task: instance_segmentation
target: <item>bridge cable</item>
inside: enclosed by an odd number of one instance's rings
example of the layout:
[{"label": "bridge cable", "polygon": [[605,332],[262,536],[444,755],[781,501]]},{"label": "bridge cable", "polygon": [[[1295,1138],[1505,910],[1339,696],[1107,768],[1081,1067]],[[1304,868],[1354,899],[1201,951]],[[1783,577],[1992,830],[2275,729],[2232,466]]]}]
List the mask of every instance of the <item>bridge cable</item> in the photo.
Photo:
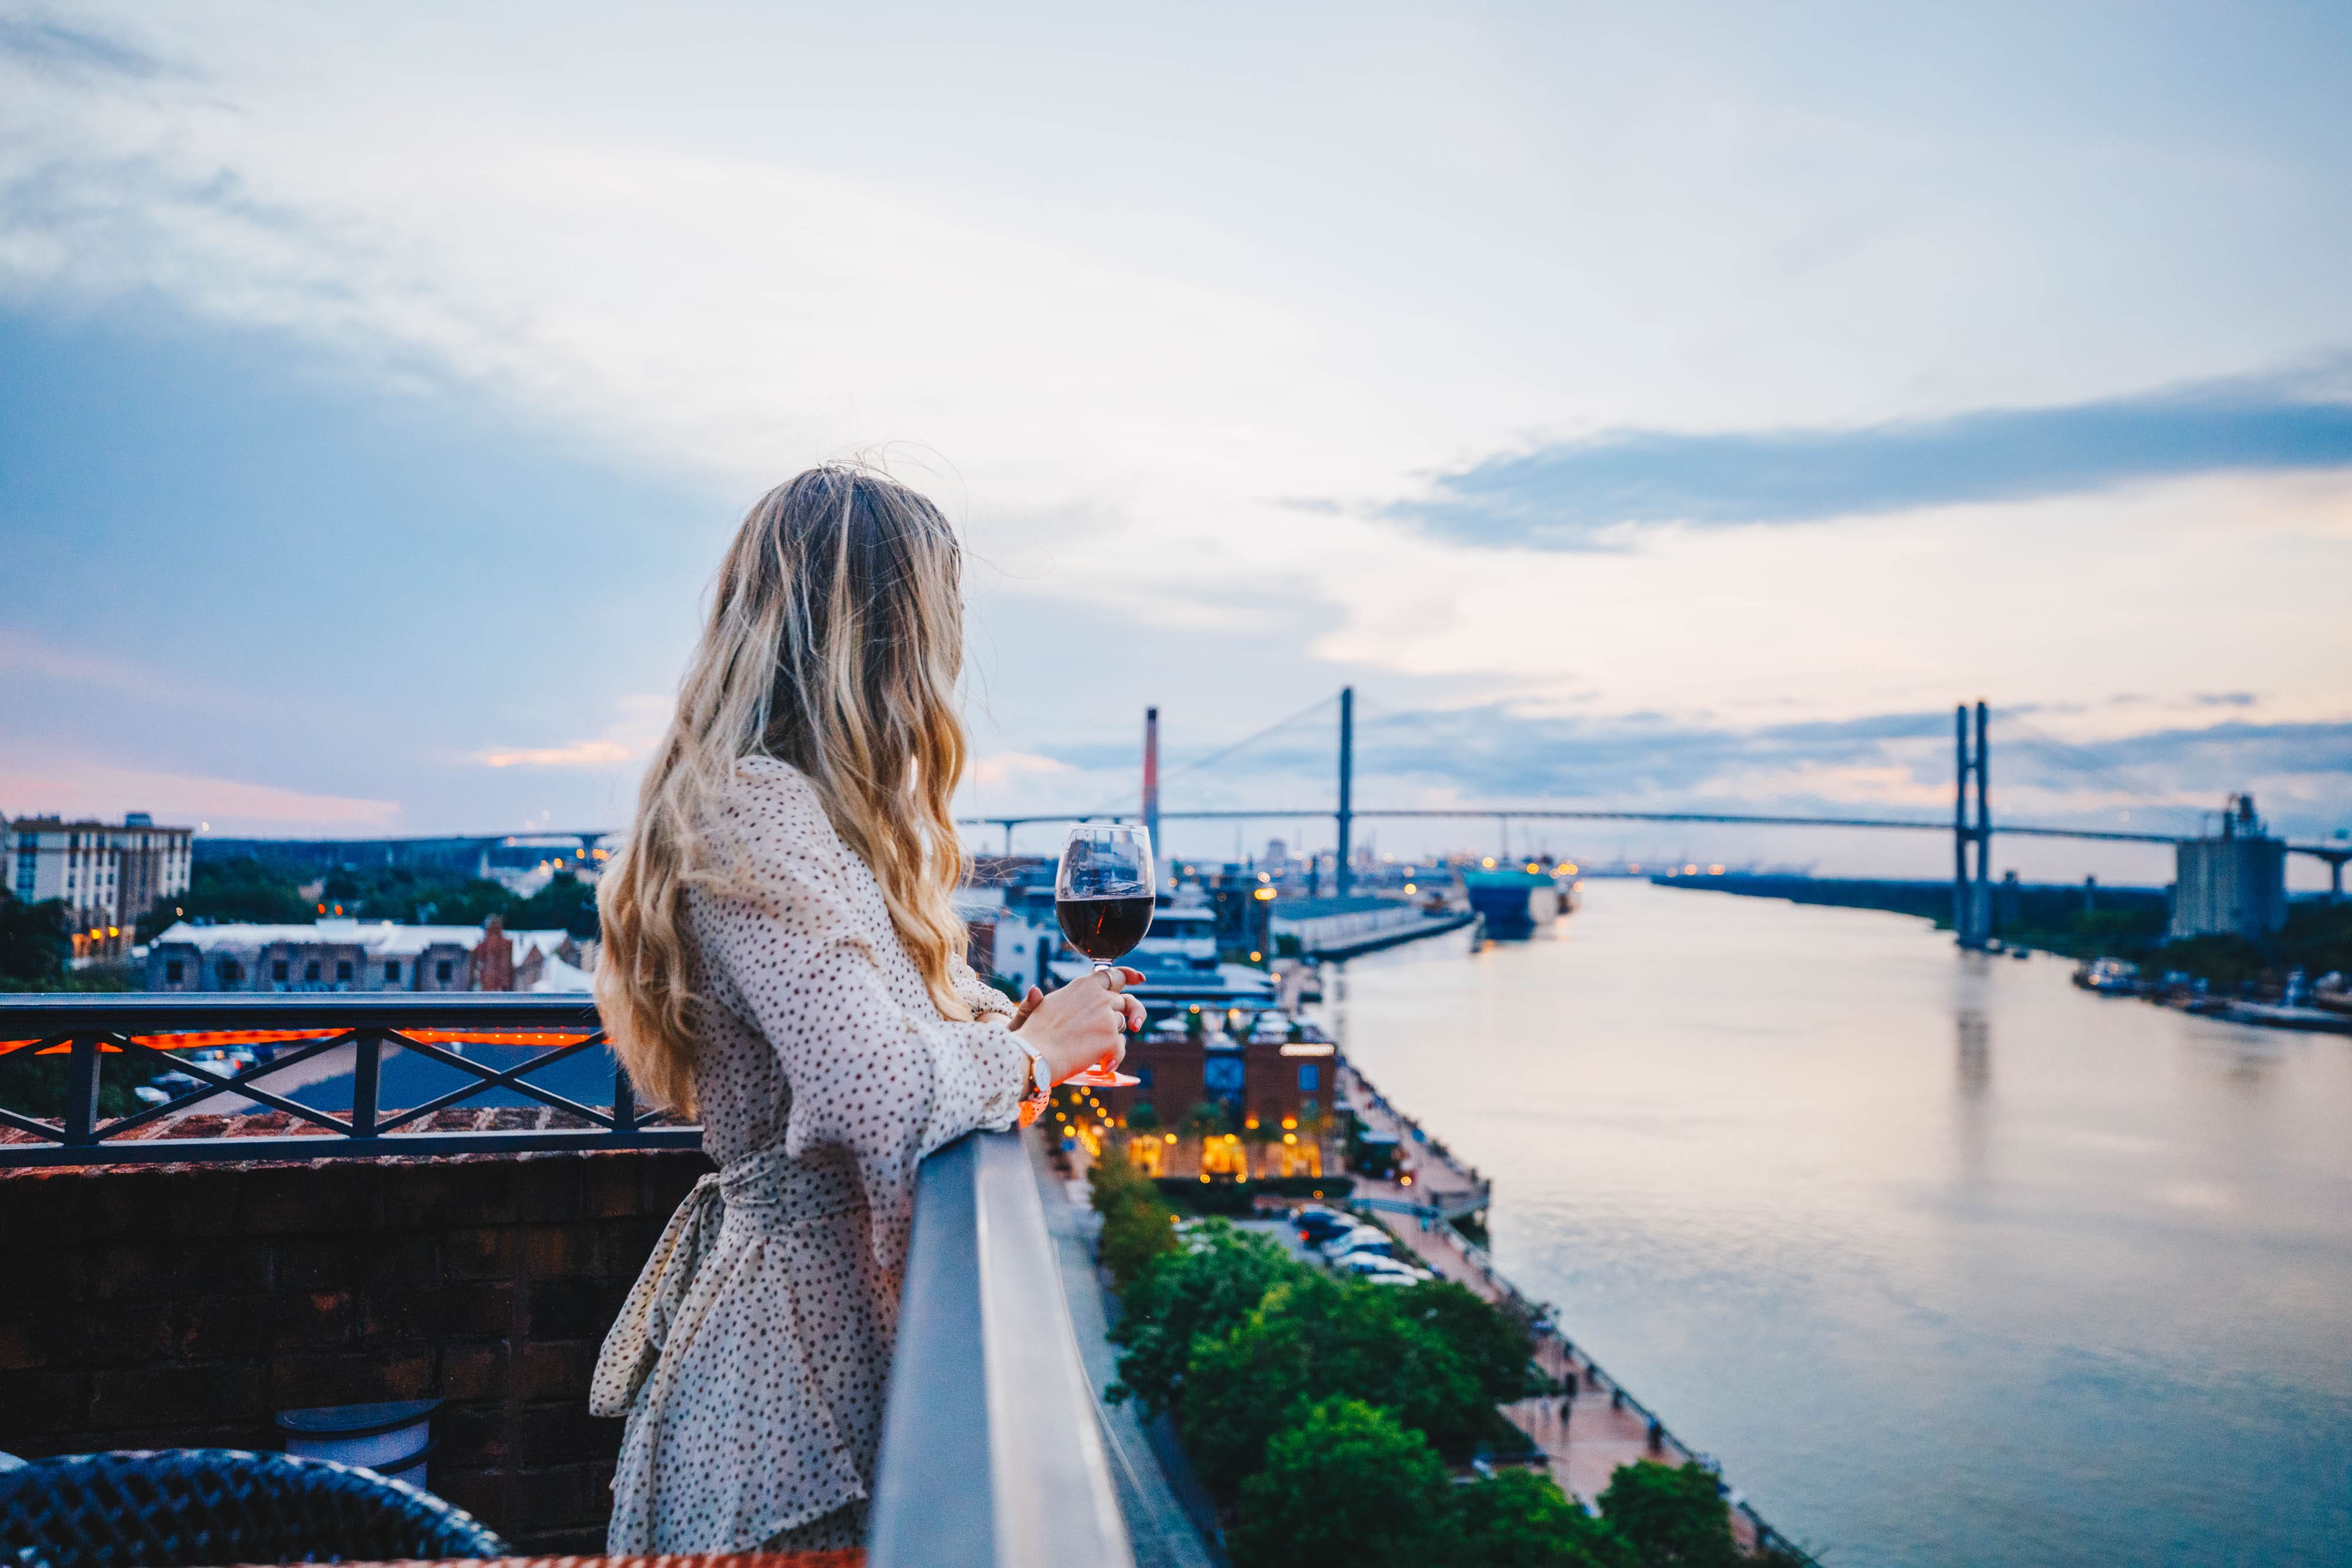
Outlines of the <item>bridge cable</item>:
[{"label": "bridge cable", "polygon": [[[1336,703],[1338,698],[1334,694],[1212,754],[1162,773],[1160,782],[1163,797],[1168,785],[1177,779],[1219,762]],[[1115,811],[1124,814],[1127,801],[1134,800],[1139,805],[1140,787],[1120,796],[1112,803],[1085,814],[1089,817],[1108,815]]]}]

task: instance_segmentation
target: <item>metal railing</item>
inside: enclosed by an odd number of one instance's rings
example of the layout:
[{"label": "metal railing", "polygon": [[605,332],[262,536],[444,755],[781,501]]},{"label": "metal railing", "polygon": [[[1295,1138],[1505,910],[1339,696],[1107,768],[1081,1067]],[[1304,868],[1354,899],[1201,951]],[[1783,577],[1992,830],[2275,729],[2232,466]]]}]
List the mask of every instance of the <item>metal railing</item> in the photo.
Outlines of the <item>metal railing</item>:
[{"label": "metal railing", "polygon": [[[0,996],[0,1053],[63,1054],[68,1061],[63,1114],[53,1121],[0,1106],[0,1125],[23,1135],[0,1144],[0,1166],[419,1155],[634,1148],[698,1148],[699,1127],[654,1124],[640,1112],[625,1073],[614,1065],[610,1105],[584,1103],[531,1081],[531,1075],[606,1044],[596,1009],[587,998],[495,993],[195,995],[114,993]],[[107,1055],[145,1053],[197,1083],[184,1092],[110,1120],[100,1114],[101,1061]],[[463,1130],[431,1125],[437,1113],[495,1091],[507,1091],[585,1124],[577,1126]],[[273,1110],[320,1132],[230,1136],[127,1135],[189,1112],[216,1108],[221,1096],[231,1096],[230,1114]],[[341,1115],[289,1098],[268,1085],[273,1074],[348,1051],[352,1109]],[[383,1064],[388,1051],[408,1052],[457,1072],[463,1081],[405,1107],[383,1103]],[[190,1048],[259,1041],[270,1058],[233,1072],[188,1055]],[[468,1044],[549,1047],[509,1067],[490,1067],[450,1048]]]},{"label": "metal railing", "polygon": [[1032,1167],[1017,1134],[970,1134],[929,1157],[922,1166],[868,1538],[872,1568],[993,1568],[1051,1563],[1065,1568],[1133,1568],[1134,1561],[1096,1418],[1093,1391],[1077,1353],[1055,1255]]},{"label": "metal railing", "polygon": [[[594,1005],[586,999],[469,993],[443,995],[97,995],[0,997],[0,1051],[61,1051],[69,1061],[66,1113],[54,1122],[0,1108],[0,1124],[22,1136],[0,1143],[0,1166],[350,1157],[700,1146],[700,1128],[645,1125],[625,1077],[615,1069],[611,1108],[590,1105],[530,1082],[529,1075],[605,1043]],[[1004,1568],[1050,1561],[1072,1568],[1134,1568],[1132,1556],[1034,1173],[1017,1134],[971,1134],[931,1155],[921,1167],[870,1527],[875,1568]],[[100,1117],[100,1064],[106,1054],[135,1052],[163,1058],[199,1087],[111,1121]],[[319,1126],[318,1134],[222,1136],[128,1135],[228,1094]],[[566,1129],[399,1132],[493,1089],[505,1089],[589,1124]],[[268,1075],[349,1048],[352,1110],[341,1117],[265,1088]],[[383,1104],[383,1064],[389,1050],[412,1052],[473,1080],[405,1108]],[[284,1053],[233,1073],[184,1056],[184,1048],[257,1036]],[[446,1047],[474,1042],[548,1047],[512,1067],[495,1070]]]}]

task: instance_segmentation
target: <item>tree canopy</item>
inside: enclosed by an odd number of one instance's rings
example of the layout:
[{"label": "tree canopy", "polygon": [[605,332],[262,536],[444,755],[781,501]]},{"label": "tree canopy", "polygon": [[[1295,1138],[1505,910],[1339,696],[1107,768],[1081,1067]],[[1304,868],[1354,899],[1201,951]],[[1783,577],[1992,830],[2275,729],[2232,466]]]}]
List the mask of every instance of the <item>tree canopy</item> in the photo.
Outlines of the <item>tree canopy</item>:
[{"label": "tree canopy", "polygon": [[1306,1276],[1307,1270],[1273,1241],[1212,1218],[1192,1232],[1188,1249],[1160,1258],[1129,1282],[1122,1296],[1123,1312],[1110,1337],[1125,1350],[1119,1360],[1119,1383],[1110,1392],[1114,1400],[1134,1396],[1152,1413],[1174,1408],[1197,1341],[1217,1341],[1241,1324],[1276,1282]]},{"label": "tree canopy", "polygon": [[1636,1568],[1637,1561],[1630,1546],[1612,1525],[1589,1514],[1548,1476],[1529,1469],[1504,1469],[1491,1479],[1454,1490],[1452,1537],[1454,1561],[1463,1568]]},{"label": "tree canopy", "polygon": [[1421,1284],[1400,1297],[1405,1310],[1454,1346],[1468,1365],[1488,1400],[1506,1404],[1543,1391],[1543,1384],[1532,1367],[1533,1340],[1528,1324],[1509,1315],[1457,1283],[1441,1281]]},{"label": "tree canopy", "polygon": [[61,974],[71,949],[65,925],[65,904],[58,899],[27,904],[0,890],[0,980],[33,983],[47,982]]},{"label": "tree canopy", "polygon": [[1159,1197],[1156,1188],[1118,1152],[1110,1152],[1092,1168],[1090,1202],[1105,1221],[1098,1244],[1098,1259],[1118,1284],[1124,1287],[1154,1260],[1176,1250],[1175,1211]]},{"label": "tree canopy", "polygon": [[478,925],[498,915],[509,930],[562,929],[582,939],[595,937],[600,929],[593,883],[562,873],[529,898],[520,898],[497,881],[402,866],[344,868],[321,877],[316,898],[307,898],[292,876],[252,857],[197,861],[192,869],[190,887],[140,916],[134,928],[140,940],[151,940],[179,919],[302,925],[317,918],[322,904],[355,918],[407,925]]},{"label": "tree canopy", "polygon": [[1631,1545],[1638,1568],[1732,1568],[1742,1560],[1731,1531],[1728,1510],[1714,1475],[1695,1461],[1675,1468],[1645,1460],[1618,1468],[1598,1501],[1602,1516]]},{"label": "tree canopy", "polygon": [[1413,1293],[1392,1287],[1349,1283],[1315,1272],[1275,1284],[1259,1308],[1222,1340],[1196,1340],[1178,1410],[1179,1429],[1204,1482],[1220,1497],[1231,1498],[1264,1458],[1268,1440],[1313,1402],[1339,1396],[1384,1406],[1442,1449],[1467,1448],[1496,1421],[1492,1406],[1469,1362],[1437,1330],[1405,1311],[1401,1300]]},{"label": "tree canopy", "polygon": [[1234,1568],[1284,1568],[1301,1563],[1347,1563],[1352,1568],[1424,1568],[1445,1560],[1451,1486],[1444,1464],[1420,1432],[1409,1430],[1387,1411],[1355,1399],[1335,1398],[1315,1403],[1267,1444],[1264,1464],[1244,1482],[1227,1545]]}]

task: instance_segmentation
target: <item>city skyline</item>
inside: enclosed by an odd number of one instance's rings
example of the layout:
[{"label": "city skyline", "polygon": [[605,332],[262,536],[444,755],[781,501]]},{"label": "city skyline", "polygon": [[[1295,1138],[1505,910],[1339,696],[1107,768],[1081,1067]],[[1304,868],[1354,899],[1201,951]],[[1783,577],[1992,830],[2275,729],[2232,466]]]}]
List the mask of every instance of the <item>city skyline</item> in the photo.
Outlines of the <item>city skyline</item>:
[{"label": "city skyline", "polygon": [[[466,22],[388,9],[320,17],[225,5],[157,16],[102,5],[1,14],[0,517],[8,530],[0,812],[155,813],[229,831],[363,837],[623,820],[724,537],[758,490],[814,460],[867,451],[942,502],[970,544],[974,814],[1094,806],[1133,789],[1142,706],[1160,706],[1179,767],[1353,683],[1369,703],[1360,804],[1561,800],[1922,816],[1948,809],[1950,704],[1995,704],[1995,815],[2068,823],[2151,811],[2185,823],[2242,788],[2298,838],[2352,822],[2352,311],[2336,263],[2352,234],[2341,20],[2279,9],[2133,19],[2095,8],[1988,8],[1962,22],[1876,12],[1362,16],[1342,30],[1298,14],[1204,11],[1166,22],[690,10],[659,21],[525,10]],[[1936,843],[1594,834],[1557,844],[1934,873]],[[1181,802],[1313,806],[1328,799],[1328,737],[1305,730]],[[2033,845],[2025,874],[2161,881],[2126,852]]]}]

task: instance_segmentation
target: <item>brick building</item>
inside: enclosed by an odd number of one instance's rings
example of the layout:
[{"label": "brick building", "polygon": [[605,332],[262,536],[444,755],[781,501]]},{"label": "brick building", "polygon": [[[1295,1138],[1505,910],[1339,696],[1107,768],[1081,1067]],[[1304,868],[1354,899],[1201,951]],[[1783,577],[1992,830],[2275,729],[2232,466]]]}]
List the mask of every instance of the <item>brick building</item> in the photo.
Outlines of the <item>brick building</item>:
[{"label": "brick building", "polygon": [[1314,1026],[1271,1012],[1212,1014],[1188,1009],[1129,1045],[1123,1069],[1143,1081],[1133,1087],[1095,1091],[1109,1126],[1128,1132],[1129,1158],[1153,1176],[1227,1179],[1319,1176],[1338,1170],[1333,1108],[1337,1050]]}]

